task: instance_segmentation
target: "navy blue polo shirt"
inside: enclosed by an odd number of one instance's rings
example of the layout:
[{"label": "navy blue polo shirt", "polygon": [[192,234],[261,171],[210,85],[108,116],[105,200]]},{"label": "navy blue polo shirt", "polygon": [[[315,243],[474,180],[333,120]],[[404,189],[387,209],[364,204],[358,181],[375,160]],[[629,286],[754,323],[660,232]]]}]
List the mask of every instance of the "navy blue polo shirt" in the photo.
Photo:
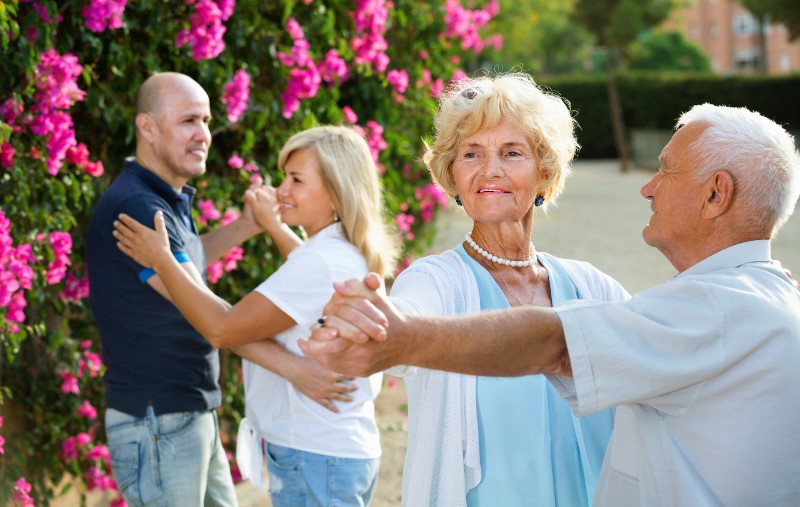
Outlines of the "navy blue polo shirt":
[{"label": "navy blue polo shirt", "polygon": [[187,185],[179,193],[153,173],[132,160],[127,160],[124,169],[98,201],[89,225],[87,240],[87,264],[90,292],[90,302],[101,334],[102,356],[107,369],[104,377],[107,407],[135,416],[144,416],[148,405],[152,405],[156,414],[207,410],[220,406],[219,369],[219,353],[188,323],[174,306],[145,282],[152,273],[120,251],[112,234],[114,220],[123,212],[150,227],[154,227],[154,213],[162,209],[169,236],[171,249],[180,262],[193,262],[200,273],[205,273],[205,257],[202,244],[191,216],[190,206],[195,190]]}]

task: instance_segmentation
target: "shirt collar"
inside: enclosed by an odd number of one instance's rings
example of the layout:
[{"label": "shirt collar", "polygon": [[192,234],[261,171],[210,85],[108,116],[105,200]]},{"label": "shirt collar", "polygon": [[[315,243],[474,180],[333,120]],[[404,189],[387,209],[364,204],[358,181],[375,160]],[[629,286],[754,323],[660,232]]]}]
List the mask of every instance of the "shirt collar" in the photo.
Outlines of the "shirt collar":
[{"label": "shirt collar", "polygon": [[340,222],[335,222],[320,230],[317,234],[307,240],[305,244],[307,245],[312,244],[315,242],[323,240],[330,237],[343,238],[343,235],[340,226]]},{"label": "shirt collar", "polygon": [[184,200],[191,202],[197,190],[188,184],[183,186],[179,195],[173,188],[154,173],[141,165],[133,158],[126,158],[124,165],[124,170],[129,171],[143,181],[159,196],[172,202],[179,200]]},{"label": "shirt collar", "polygon": [[738,267],[748,263],[757,262],[771,262],[771,244],[769,240],[755,240],[741,243],[731,246],[704,259],[688,269],[677,275],[675,279],[685,276],[699,275],[719,270]]}]

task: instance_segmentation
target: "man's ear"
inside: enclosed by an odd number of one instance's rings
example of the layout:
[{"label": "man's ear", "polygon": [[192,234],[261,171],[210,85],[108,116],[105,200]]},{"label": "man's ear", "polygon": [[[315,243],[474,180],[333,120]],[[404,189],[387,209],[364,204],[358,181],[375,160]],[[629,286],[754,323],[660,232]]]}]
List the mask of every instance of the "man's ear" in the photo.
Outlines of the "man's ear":
[{"label": "man's ear", "polygon": [[728,211],[733,201],[735,188],[733,177],[728,171],[716,171],[706,184],[705,198],[701,215],[705,218],[715,218],[723,214]]},{"label": "man's ear", "polygon": [[140,113],[136,115],[135,124],[137,128],[140,133],[147,141],[152,142],[155,135],[155,131],[157,127],[154,120],[149,114],[145,113]]}]

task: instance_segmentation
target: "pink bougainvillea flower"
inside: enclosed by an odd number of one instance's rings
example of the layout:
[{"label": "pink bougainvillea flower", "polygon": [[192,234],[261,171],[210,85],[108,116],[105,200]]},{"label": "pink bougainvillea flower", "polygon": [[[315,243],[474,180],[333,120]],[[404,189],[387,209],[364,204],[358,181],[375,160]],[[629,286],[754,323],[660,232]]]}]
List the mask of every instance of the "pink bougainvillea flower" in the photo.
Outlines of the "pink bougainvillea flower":
[{"label": "pink bougainvillea flower", "polygon": [[0,167],[7,169],[10,169],[13,165],[13,161],[16,151],[12,145],[8,141],[4,141],[0,146]]},{"label": "pink bougainvillea flower", "polygon": [[84,400],[82,404],[77,408],[76,412],[79,417],[84,417],[88,419],[95,419],[97,416],[97,409],[91,405],[91,404],[88,400]]},{"label": "pink bougainvillea flower", "polygon": [[213,284],[217,282],[222,276],[224,272],[223,263],[219,260],[209,264],[206,268],[206,277],[209,283]]},{"label": "pink bougainvillea flower", "polygon": [[32,488],[31,484],[29,484],[23,476],[14,483],[14,495],[11,500],[14,507],[34,507],[33,499],[29,495]]},{"label": "pink bougainvillea flower", "polygon": [[317,64],[322,80],[330,84],[331,86],[338,82],[340,84],[345,82],[349,77],[349,70],[346,62],[335,49],[331,49],[326,54],[325,58]]},{"label": "pink bougainvillea flower", "polygon": [[407,90],[409,82],[408,74],[406,70],[400,70],[392,69],[387,74],[387,80],[394,88],[397,93],[402,94]]},{"label": "pink bougainvillea flower", "polygon": [[192,58],[196,61],[215,58],[226,48],[223,38],[226,28],[223,23],[223,12],[214,0],[199,0],[194,3],[195,12],[190,18],[190,28],[182,30],[176,35],[176,47],[182,47],[185,43],[192,47]]},{"label": "pink bougainvillea flower", "polygon": [[122,28],[122,17],[127,0],[89,0],[89,2],[82,10],[82,14],[85,20],[83,24],[93,32],[101,32],[107,29],[113,29]]},{"label": "pink bougainvillea flower", "polygon": [[355,124],[358,120],[358,117],[354,111],[348,106],[342,106],[342,112],[346,121],[351,124]]},{"label": "pink bougainvillea flower", "polygon": [[234,74],[233,79],[225,84],[221,102],[227,106],[227,117],[230,122],[234,123],[239,120],[248,107],[250,95],[250,85],[251,79],[249,74],[245,70],[241,69]]},{"label": "pink bougainvillea flower", "polygon": [[79,394],[79,390],[78,381],[77,377],[70,372],[66,371],[62,371],[60,375],[62,379],[62,384],[60,388],[61,392],[65,394]]},{"label": "pink bougainvillea flower", "polygon": [[234,169],[239,169],[243,167],[244,163],[244,159],[236,154],[235,154],[230,156],[227,162],[230,167]]}]

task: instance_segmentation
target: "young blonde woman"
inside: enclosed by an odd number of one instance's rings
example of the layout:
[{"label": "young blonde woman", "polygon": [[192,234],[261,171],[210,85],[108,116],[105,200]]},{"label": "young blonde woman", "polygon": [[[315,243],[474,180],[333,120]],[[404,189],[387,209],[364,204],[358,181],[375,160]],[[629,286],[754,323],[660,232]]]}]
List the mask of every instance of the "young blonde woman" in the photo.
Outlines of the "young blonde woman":
[{"label": "young blonde woman", "polygon": [[[189,321],[214,346],[231,348],[245,358],[243,367],[246,399],[246,419],[239,431],[240,464],[259,484],[263,454],[267,460],[272,504],[277,507],[301,505],[368,505],[375,487],[381,452],[373,402],[383,381],[380,373],[366,378],[352,378],[323,370],[314,360],[303,357],[296,340],[307,337],[333,292],[332,282],[366,275],[371,270],[386,276],[393,271],[397,247],[385,225],[381,190],[375,166],[365,140],[348,127],[322,126],[301,132],[290,138],[280,153],[278,165],[285,175],[280,187],[251,189],[246,195],[246,202],[286,260],[282,266],[239,302],[232,306],[196,281],[198,275],[182,268],[171,252],[162,217],[157,215],[155,232],[123,214],[115,225],[120,249],[146,268],[154,269],[165,285],[173,302]],[[309,238],[303,242],[287,226],[300,226]]]}]

